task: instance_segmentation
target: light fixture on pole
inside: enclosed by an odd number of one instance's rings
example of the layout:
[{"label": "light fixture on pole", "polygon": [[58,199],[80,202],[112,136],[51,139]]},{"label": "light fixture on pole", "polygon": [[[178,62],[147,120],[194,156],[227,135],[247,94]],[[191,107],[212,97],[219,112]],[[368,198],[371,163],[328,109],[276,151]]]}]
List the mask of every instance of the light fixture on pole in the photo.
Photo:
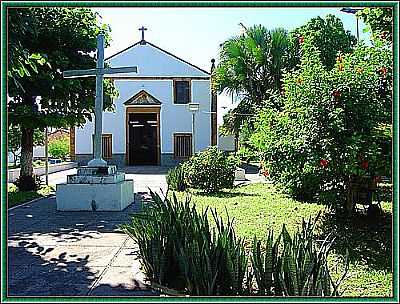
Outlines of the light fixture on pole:
[{"label": "light fixture on pole", "polygon": [[198,112],[200,107],[199,103],[189,103],[188,105],[188,109],[191,113],[192,111],[192,155],[194,155],[196,150],[195,143],[195,137],[196,139],[195,132],[195,116],[196,112]]},{"label": "light fixture on pole", "polygon": [[[364,8],[354,8],[346,7],[339,10],[342,12],[351,14],[355,15],[358,11],[362,10]],[[357,43],[359,40],[359,23],[357,15],[356,17],[356,23]]]}]

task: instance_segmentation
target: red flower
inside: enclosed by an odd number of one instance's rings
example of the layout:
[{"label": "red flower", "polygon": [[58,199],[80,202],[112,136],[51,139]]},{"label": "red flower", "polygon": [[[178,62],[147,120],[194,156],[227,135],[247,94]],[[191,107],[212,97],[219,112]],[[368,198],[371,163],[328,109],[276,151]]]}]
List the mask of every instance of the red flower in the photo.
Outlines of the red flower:
[{"label": "red flower", "polygon": [[341,96],[341,92],[337,90],[333,90],[332,92],[332,96],[336,99],[337,99]]},{"label": "red flower", "polygon": [[360,165],[362,169],[363,168],[365,170],[367,170],[369,166],[369,164],[368,160],[363,160]]},{"label": "red flower", "polygon": [[329,162],[329,161],[325,159],[321,159],[319,162],[320,166],[324,168],[326,168],[328,166]]},{"label": "red flower", "polygon": [[304,37],[302,36],[301,35],[298,39],[298,40],[300,44],[304,43]]},{"label": "red flower", "polygon": [[374,179],[375,183],[380,183],[382,179],[382,177],[380,176],[374,176]]},{"label": "red flower", "polygon": [[385,38],[386,40],[387,36],[388,33],[389,32],[385,31],[380,34],[380,38],[384,40]]},{"label": "red flower", "polygon": [[383,76],[386,76],[387,72],[387,68],[385,67],[383,67],[379,69],[379,72],[381,72]]},{"label": "red flower", "polygon": [[265,177],[269,176],[269,172],[270,171],[266,170],[262,173],[264,176]]}]

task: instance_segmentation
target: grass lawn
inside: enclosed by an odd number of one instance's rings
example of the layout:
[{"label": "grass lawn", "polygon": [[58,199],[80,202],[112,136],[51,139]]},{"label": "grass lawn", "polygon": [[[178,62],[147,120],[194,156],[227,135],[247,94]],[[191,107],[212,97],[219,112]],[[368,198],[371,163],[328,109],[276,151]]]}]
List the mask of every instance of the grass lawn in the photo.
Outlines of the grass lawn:
[{"label": "grass lawn", "polygon": [[42,186],[39,190],[35,191],[19,191],[17,187],[16,186],[12,184],[8,184],[8,208],[13,207],[34,199],[47,196],[54,192],[55,190],[53,186]]},{"label": "grass lawn", "polygon": [[[216,209],[221,216],[226,218],[225,208],[230,216],[235,218],[235,229],[239,237],[246,238],[246,244],[249,245],[255,235],[260,238],[265,237],[267,229],[273,228],[276,235],[281,229],[283,223],[291,233],[299,227],[303,218],[315,217],[321,209],[323,214],[319,222],[319,233],[321,237],[334,230],[337,236],[331,258],[332,269],[336,268],[336,261],[341,260],[346,253],[346,247],[349,251],[350,267],[347,280],[340,286],[344,296],[391,296],[392,292],[391,238],[392,214],[392,203],[383,203],[384,214],[378,220],[372,220],[360,213],[351,220],[345,219],[339,219],[330,214],[327,208],[322,205],[298,202],[285,195],[278,193],[271,184],[252,184],[247,186],[225,191],[218,194],[203,194],[197,191],[191,191],[192,197],[192,202],[196,204],[198,211],[208,206]],[[184,192],[177,195],[182,197]]]}]

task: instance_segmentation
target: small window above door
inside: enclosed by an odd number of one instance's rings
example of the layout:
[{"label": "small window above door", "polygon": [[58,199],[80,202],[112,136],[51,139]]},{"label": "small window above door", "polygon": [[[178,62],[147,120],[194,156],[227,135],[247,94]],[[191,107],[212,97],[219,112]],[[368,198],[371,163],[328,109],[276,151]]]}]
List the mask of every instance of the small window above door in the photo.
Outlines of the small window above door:
[{"label": "small window above door", "polygon": [[190,80],[175,80],[173,81],[174,91],[174,103],[177,104],[186,104],[190,103],[191,97],[191,85]]}]

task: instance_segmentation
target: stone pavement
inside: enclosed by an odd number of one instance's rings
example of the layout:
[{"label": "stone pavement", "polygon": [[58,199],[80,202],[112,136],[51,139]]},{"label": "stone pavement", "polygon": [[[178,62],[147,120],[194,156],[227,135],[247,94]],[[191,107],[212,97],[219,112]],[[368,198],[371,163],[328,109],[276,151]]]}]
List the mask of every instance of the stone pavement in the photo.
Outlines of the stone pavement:
[{"label": "stone pavement", "polygon": [[136,202],[121,212],[60,212],[56,210],[56,203],[55,196],[38,200],[9,210],[8,215],[8,296],[153,296],[159,295],[150,289],[145,283],[143,274],[140,270],[140,265],[136,257],[137,246],[130,238],[119,230],[118,225],[129,220],[129,214],[136,212],[140,209],[140,197],[135,198]]}]

